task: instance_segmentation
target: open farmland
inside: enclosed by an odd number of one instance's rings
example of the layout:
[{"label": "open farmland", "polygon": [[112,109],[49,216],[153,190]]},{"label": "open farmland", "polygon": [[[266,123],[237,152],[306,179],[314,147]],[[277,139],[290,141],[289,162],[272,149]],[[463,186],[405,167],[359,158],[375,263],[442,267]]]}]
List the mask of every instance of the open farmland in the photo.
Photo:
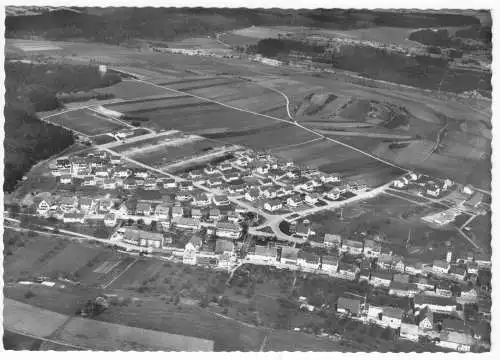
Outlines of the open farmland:
[{"label": "open farmland", "polygon": [[124,129],[123,125],[117,122],[111,121],[110,119],[88,109],[78,109],[47,118],[47,121],[71,129],[89,136],[97,135],[117,130]]},{"label": "open farmland", "polygon": [[145,97],[162,95],[168,92],[158,87],[139,81],[129,80],[127,81],[123,81],[117,84],[101,89],[95,90],[105,93],[112,93],[116,98],[127,99],[141,98]]}]

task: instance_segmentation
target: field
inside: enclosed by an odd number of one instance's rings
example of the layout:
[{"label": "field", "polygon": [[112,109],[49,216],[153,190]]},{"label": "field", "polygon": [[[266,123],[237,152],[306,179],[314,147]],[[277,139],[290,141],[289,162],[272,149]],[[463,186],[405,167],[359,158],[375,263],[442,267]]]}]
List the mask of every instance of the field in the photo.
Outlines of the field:
[{"label": "field", "polygon": [[78,109],[80,110],[75,110],[58,115],[53,116],[47,119],[49,121],[54,124],[66,127],[89,136],[99,135],[104,133],[122,129],[125,127],[121,124],[110,120],[106,117],[87,109]]},{"label": "field", "polygon": [[[473,246],[462,237],[452,228],[432,228],[420,218],[430,213],[440,211],[443,207],[431,206],[418,206],[407,201],[387,195],[382,195],[370,200],[364,201],[345,207],[342,212],[343,220],[340,220],[340,211],[319,213],[308,217],[318,228],[320,232],[339,234],[355,237],[363,231],[382,233],[396,253],[406,256],[405,244],[408,238],[409,233],[411,229],[411,240],[408,247],[419,247],[422,251],[421,259],[429,261],[443,257],[446,251],[446,241],[450,240],[454,249],[458,252],[474,250]],[[332,218],[337,220],[332,222]]]},{"label": "field", "polygon": [[121,81],[123,82],[101,89],[96,90],[105,93],[111,93],[117,98],[126,100],[131,99],[149,97],[164,95],[167,91],[152,85],[145,83],[137,81]]}]

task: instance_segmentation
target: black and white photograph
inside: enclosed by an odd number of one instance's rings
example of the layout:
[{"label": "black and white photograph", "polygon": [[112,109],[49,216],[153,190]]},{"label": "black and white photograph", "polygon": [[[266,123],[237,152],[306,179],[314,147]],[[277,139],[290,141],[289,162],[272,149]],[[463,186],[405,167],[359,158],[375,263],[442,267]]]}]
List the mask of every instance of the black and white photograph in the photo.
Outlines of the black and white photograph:
[{"label": "black and white photograph", "polygon": [[235,6],[147,4],[74,6],[48,2],[44,5],[4,5],[3,242],[3,350],[16,351],[297,352],[365,353],[492,353],[492,198],[492,123],[493,27],[495,11],[488,7],[471,9],[435,8],[377,8],[321,6],[304,8]]}]

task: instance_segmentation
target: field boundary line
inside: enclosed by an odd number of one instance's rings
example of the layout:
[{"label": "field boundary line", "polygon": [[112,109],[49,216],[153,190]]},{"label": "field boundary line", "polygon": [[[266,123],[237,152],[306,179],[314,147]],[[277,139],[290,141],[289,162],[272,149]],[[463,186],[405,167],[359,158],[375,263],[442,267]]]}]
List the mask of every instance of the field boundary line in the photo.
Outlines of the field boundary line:
[{"label": "field boundary line", "polygon": [[211,99],[206,98],[190,93],[178,90],[164,86],[156,84],[152,82],[143,80],[123,80],[126,81],[137,81],[168,90],[177,93],[182,94],[186,94],[204,101],[211,102],[219,105],[224,107],[258,116],[264,117],[275,121],[288,123],[294,125],[307,131],[323,138],[329,141],[340,145],[362,154],[380,162],[403,171],[409,171],[411,170],[402,167],[380,158],[372,154],[366,152],[351,145],[345,143],[341,141],[333,139],[320,133],[317,131],[306,127],[294,121],[287,120],[245,109],[240,108],[230,105]]},{"label": "field boundary line", "polygon": [[268,151],[273,151],[280,150],[293,147],[296,147],[311,143],[322,139],[322,137],[318,137],[318,138],[295,144],[287,145],[275,148],[268,149],[270,150]]},{"label": "field boundary line", "polygon": [[127,271],[134,265],[138,262],[138,259],[134,259],[134,261],[128,265],[125,269],[112,279],[106,284],[101,288],[105,289],[107,288],[113,283]]},{"label": "field boundary line", "polygon": [[85,347],[77,345],[67,343],[60,341],[34,335],[21,331],[7,328],[5,329],[9,331],[16,334],[26,336],[35,339],[60,345],[70,347],[81,350],[92,350],[92,349]]}]

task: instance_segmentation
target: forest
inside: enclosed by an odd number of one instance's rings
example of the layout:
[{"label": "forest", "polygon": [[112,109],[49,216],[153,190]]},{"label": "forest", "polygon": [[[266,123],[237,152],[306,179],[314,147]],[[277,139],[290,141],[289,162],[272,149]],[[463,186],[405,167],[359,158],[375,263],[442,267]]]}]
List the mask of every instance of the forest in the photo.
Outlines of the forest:
[{"label": "forest", "polygon": [[59,152],[74,143],[73,135],[68,130],[43,122],[36,116],[36,112],[56,109],[61,106],[56,95],[61,92],[68,93],[89,90],[95,88],[107,86],[120,81],[119,75],[110,75],[100,76],[97,67],[91,66],[75,66],[60,64],[30,64],[14,62],[5,62],[5,78],[5,99],[6,105],[4,110],[5,122],[4,128],[5,132],[4,149],[5,147],[4,191],[9,192],[13,191],[17,183],[34,164]]},{"label": "forest", "polygon": [[289,10],[285,9],[207,8],[79,8],[80,12],[64,10],[48,12],[40,15],[28,16],[7,16],[6,21],[6,37],[21,37],[35,34],[53,40],[84,39],[91,41],[118,44],[126,43],[132,39],[171,40],[196,35],[213,35],[218,32],[255,25],[290,26],[305,26],[332,29],[350,29],[383,26],[414,28],[446,26],[472,26],[480,24],[479,20],[474,16],[454,14],[434,14],[413,12],[397,13],[379,11],[339,9]]}]

